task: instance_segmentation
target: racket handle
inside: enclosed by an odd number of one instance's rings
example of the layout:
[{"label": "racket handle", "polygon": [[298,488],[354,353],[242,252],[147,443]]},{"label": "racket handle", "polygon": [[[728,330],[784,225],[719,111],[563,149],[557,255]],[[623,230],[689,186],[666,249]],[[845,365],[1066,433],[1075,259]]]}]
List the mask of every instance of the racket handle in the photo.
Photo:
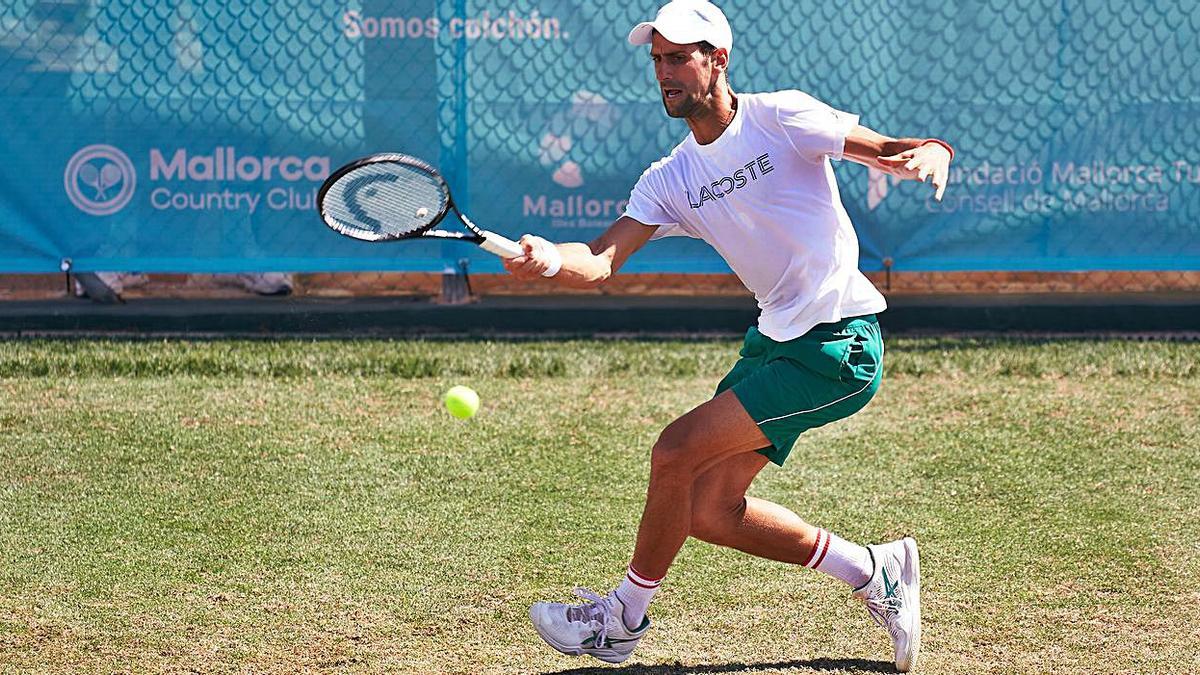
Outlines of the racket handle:
[{"label": "racket handle", "polygon": [[507,259],[518,257],[524,253],[523,248],[515,242],[507,238],[492,232],[485,230],[481,232],[484,240],[479,244],[481,248],[500,257]]}]

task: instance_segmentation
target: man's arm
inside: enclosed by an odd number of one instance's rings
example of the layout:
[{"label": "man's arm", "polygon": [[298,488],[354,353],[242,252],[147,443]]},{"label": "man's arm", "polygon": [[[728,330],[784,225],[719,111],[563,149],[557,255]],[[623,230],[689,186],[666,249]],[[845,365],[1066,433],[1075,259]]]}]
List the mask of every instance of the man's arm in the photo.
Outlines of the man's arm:
[{"label": "man's arm", "polygon": [[843,157],[904,179],[918,180],[924,182],[931,178],[937,200],[941,201],[948,179],[948,168],[954,152],[942,142],[926,139],[904,138],[900,139],[884,136],[864,126],[856,125],[846,137]]},{"label": "man's arm", "polygon": [[646,225],[624,215],[616,221],[603,233],[589,244],[578,242],[555,244],[538,236],[524,235],[519,242],[525,251],[524,255],[504,261],[504,267],[516,277],[523,280],[543,279],[543,273],[552,267],[555,255],[553,248],[561,259],[561,268],[551,279],[566,286],[577,288],[589,288],[599,285],[617,271],[631,255],[643,246],[657,229],[657,225]]}]

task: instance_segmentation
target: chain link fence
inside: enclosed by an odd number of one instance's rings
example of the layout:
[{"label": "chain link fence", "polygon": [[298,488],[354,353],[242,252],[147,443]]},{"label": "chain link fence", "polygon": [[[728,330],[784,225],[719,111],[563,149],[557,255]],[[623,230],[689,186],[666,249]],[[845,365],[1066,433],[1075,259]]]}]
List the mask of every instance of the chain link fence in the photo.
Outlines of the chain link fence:
[{"label": "chain link fence", "polygon": [[[132,295],[189,296],[222,293],[429,294],[465,259],[480,293],[525,293],[530,289],[499,276],[495,259],[453,244],[421,241],[381,247],[342,239],[324,229],[312,212],[315,187],[338,164],[371,152],[397,150],[428,158],[446,174],[460,206],[485,226],[512,236],[531,231],[559,241],[591,239],[614,219],[640,171],[680,141],[687,127],[662,112],[646,50],[623,41],[630,26],[653,15],[656,4],[562,1],[315,2],[221,3],[211,1],[50,3],[18,0],[0,8],[0,143],[6,157],[0,175],[0,298],[66,292],[56,271],[97,272]],[[888,4],[851,0],[843,2],[722,2],[735,32],[730,81],[738,92],[800,88],[891,136],[946,136],[959,150],[946,200],[937,204],[926,186],[896,182],[846,162],[837,167],[844,202],[860,234],[863,270],[892,293],[1200,291],[1200,153],[1193,144],[1200,122],[1192,109],[1200,91],[1200,5],[1154,0],[1135,5],[1111,0]],[[701,242],[677,238],[656,242],[629,262],[630,280],[612,286],[628,293],[741,293],[721,260]]]}]

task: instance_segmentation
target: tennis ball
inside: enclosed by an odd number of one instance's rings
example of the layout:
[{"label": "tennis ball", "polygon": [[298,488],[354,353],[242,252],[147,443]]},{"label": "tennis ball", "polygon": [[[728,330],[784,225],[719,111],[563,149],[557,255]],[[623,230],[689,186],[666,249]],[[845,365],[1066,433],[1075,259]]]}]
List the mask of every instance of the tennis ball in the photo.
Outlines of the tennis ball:
[{"label": "tennis ball", "polygon": [[443,401],[450,414],[459,419],[467,419],[473,417],[478,410],[480,403],[479,395],[472,389],[461,384],[450,388],[443,397]]}]

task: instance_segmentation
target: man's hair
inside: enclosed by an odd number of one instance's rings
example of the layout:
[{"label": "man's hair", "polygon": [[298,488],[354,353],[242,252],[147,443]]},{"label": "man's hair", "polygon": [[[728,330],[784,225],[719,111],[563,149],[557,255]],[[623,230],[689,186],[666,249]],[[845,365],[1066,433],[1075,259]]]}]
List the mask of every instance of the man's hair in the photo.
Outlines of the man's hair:
[{"label": "man's hair", "polygon": [[[700,53],[709,57],[716,51],[717,47],[707,41],[702,41],[697,43]],[[652,29],[652,33],[661,35],[661,33],[656,29]]]},{"label": "man's hair", "polygon": [[[706,57],[711,59],[712,56],[718,48],[709,42],[707,41],[702,41],[697,44],[699,52]],[[727,84],[729,81],[729,74],[727,69],[724,73]]]},{"label": "man's hair", "polygon": [[[718,48],[708,41],[702,41],[697,44],[699,52],[706,57],[711,58],[717,49]],[[725,73],[726,82],[729,83],[729,74],[727,69]],[[657,29],[654,29],[653,33],[658,33]]]}]

